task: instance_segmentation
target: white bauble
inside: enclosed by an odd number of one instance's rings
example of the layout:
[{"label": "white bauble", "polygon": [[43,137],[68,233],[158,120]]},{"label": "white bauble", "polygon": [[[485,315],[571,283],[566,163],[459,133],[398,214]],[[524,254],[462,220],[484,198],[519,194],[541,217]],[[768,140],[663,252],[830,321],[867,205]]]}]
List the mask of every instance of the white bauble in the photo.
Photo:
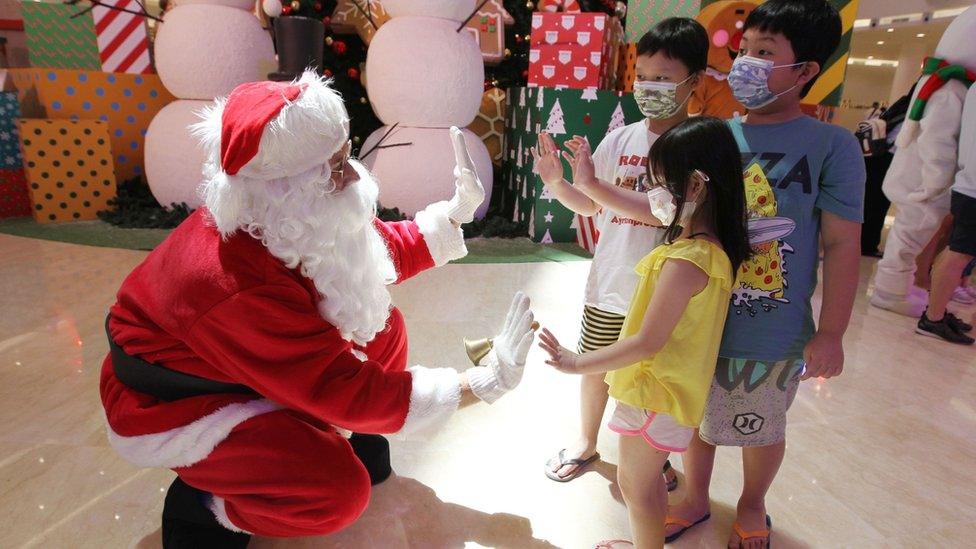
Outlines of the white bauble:
[{"label": "white bauble", "polygon": [[[377,178],[380,190],[379,201],[382,206],[388,208],[396,207],[406,214],[411,216],[432,203],[450,199],[455,191],[455,179],[453,173],[456,163],[449,130],[402,127],[398,126],[382,144],[386,145],[409,142],[413,145],[375,149],[363,162]],[[488,151],[480,139],[469,130],[463,129],[466,145],[486,193],[486,201],[477,209],[476,217],[480,219],[485,216],[490,200],[493,177],[491,158]],[[363,152],[368,151],[388,131],[389,127],[381,127],[367,138],[362,148]]]},{"label": "white bauble", "polygon": [[269,33],[262,29],[255,15],[240,9],[216,5],[191,4],[178,6],[166,14],[164,21],[160,26],[155,39],[155,65],[162,82],[171,93],[179,98],[206,100],[229,94],[236,86],[246,82],[265,80],[276,65],[273,46]]},{"label": "white bauble", "polygon": [[198,140],[190,135],[188,126],[201,120],[197,113],[212,102],[202,101],[179,100],[171,103],[158,112],[149,125],[145,139],[145,170],[150,190],[159,203],[166,207],[173,203],[186,202],[191,209],[199,206],[203,203],[196,191],[202,180],[202,168],[207,155]]},{"label": "white bauble", "polygon": [[368,94],[375,113],[384,124],[431,128],[466,127],[473,121],[479,110],[483,93],[484,69],[481,51],[469,33],[456,33],[456,23],[442,19],[423,17],[393,18],[380,28],[372,39],[367,55],[366,70],[369,74]]},{"label": "white bauble", "polygon": [[436,17],[460,22],[465,20],[474,10],[480,0],[383,0],[382,4],[384,8],[391,17],[418,16]]},{"label": "white bauble", "polygon": [[263,0],[262,5],[262,9],[268,17],[275,18],[281,15],[283,11],[283,6],[281,0]]},{"label": "white bauble", "polygon": [[255,0],[175,0],[174,4],[174,8],[180,6],[196,4],[201,5],[216,5],[230,7],[243,10],[250,12],[255,8]]}]

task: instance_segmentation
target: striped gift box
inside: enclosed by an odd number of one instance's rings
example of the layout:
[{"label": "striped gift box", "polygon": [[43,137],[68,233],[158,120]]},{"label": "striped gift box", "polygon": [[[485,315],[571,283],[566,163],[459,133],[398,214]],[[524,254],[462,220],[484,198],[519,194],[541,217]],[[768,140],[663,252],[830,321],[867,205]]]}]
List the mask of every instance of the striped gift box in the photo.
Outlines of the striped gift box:
[{"label": "striped gift box", "polygon": [[[102,70],[106,72],[140,74],[148,74],[153,72],[149,55],[148,40],[145,20],[142,16],[99,5],[92,10],[99,53],[102,64]],[[142,8],[137,0],[102,0],[107,5],[139,12]]]},{"label": "striped gift box", "polygon": [[590,217],[586,217],[576,214],[573,222],[571,228],[576,229],[577,235],[577,244],[592,254],[599,239],[600,233],[596,226],[595,216]]}]

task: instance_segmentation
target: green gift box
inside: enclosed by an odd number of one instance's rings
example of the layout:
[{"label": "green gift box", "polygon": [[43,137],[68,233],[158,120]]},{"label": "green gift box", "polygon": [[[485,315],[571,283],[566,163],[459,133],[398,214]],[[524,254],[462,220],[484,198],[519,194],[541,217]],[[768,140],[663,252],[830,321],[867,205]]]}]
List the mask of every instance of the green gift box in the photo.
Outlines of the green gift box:
[{"label": "green gift box", "polygon": [[696,18],[702,6],[701,0],[632,0],[628,3],[626,18],[626,43],[637,43],[643,35],[659,22],[669,17],[679,17]]},{"label": "green gift box", "polygon": [[31,67],[90,70],[95,71],[102,70],[93,18],[90,12],[74,16],[85,9],[81,6],[38,2],[22,2],[22,11]]},{"label": "green gift box", "polygon": [[[577,236],[577,215],[563,206],[543,188],[543,183],[533,171],[532,148],[536,146],[538,134],[544,131],[549,133],[560,147],[575,135],[585,136],[594,150],[608,132],[644,118],[631,94],[609,90],[529,87],[517,87],[507,89],[508,101],[503,181],[501,188],[501,203],[517,222],[529,220],[530,237],[537,242],[585,242]],[[571,180],[571,170],[564,158],[564,178]]]}]

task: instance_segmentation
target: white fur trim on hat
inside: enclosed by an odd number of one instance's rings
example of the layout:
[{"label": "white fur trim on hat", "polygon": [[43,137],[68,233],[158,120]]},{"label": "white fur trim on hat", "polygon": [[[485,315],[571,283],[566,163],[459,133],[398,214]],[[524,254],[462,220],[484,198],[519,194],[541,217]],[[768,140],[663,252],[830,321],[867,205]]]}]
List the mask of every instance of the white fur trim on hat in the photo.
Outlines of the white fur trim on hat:
[{"label": "white fur trim on hat", "polygon": [[266,399],[258,399],[245,402],[227,405],[187,425],[162,432],[128,437],[117,434],[108,426],[108,437],[111,445],[125,460],[142,467],[158,467],[173,468],[189,466],[206,458],[220,442],[224,440],[237,425],[252,417],[279,409],[278,405]]},{"label": "white fur trim on hat", "polygon": [[418,212],[415,217],[415,222],[424,238],[430,254],[436,266],[440,267],[451,261],[466,256],[468,252],[465,244],[463,231],[452,223],[447,213],[449,206],[448,202],[438,202],[428,206],[425,210]]},{"label": "white fur trim on hat", "polygon": [[349,138],[349,118],[340,94],[331,87],[330,80],[322,78],[308,70],[295,83],[306,87],[295,101],[287,104],[275,118],[265,127],[257,154],[252,158],[233,176],[226,176],[220,168],[222,124],[222,114],[227,98],[220,98],[200,113],[202,121],[191,126],[192,134],[199,138],[207,154],[206,177],[213,177],[222,174],[231,181],[246,180],[270,180],[293,176],[327,163],[330,157],[343,147]]}]

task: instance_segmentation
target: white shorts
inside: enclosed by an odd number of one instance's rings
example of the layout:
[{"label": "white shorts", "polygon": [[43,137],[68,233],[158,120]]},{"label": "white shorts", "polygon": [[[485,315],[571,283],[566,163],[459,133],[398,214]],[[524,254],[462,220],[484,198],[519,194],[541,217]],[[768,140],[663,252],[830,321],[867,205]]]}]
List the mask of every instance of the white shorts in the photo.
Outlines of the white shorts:
[{"label": "white shorts", "polygon": [[617,401],[615,410],[608,426],[612,430],[622,435],[632,436],[641,435],[652,447],[665,452],[685,452],[694,434],[694,429],[680,424],[670,415],[637,408]]}]

